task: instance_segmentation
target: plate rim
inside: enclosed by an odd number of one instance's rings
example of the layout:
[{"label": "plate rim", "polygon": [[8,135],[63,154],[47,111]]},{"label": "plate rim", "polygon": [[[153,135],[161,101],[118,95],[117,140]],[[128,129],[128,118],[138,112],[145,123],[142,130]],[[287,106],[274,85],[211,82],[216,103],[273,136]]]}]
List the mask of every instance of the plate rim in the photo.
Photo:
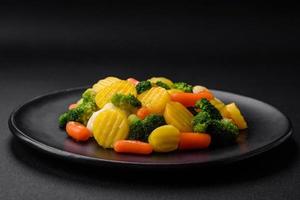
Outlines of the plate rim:
[{"label": "plate rim", "polygon": [[185,166],[203,166],[212,165],[227,164],[247,159],[268,151],[278,146],[292,136],[293,131],[293,127],[291,121],[288,116],[274,106],[270,104],[254,98],[230,92],[220,90],[210,89],[213,91],[221,92],[246,98],[261,102],[261,103],[266,104],[276,110],[286,118],[288,122],[288,129],[283,135],[272,142],[251,151],[233,156],[204,162],[169,163],[170,162],[162,163],[150,163],[144,162],[142,163],[130,161],[115,160],[111,160],[93,157],[65,151],[48,145],[36,140],[33,138],[28,136],[26,133],[19,129],[15,122],[15,117],[22,107],[32,103],[38,99],[43,98],[61,93],[65,93],[74,91],[79,90],[87,89],[87,85],[82,87],[77,87],[60,90],[56,90],[45,94],[37,96],[16,107],[11,113],[8,120],[8,125],[10,130],[15,137],[20,141],[39,151],[55,157],[58,157],[66,159],[77,162],[82,162],[91,164],[96,165],[105,166],[112,166],[125,165],[129,167],[142,167],[161,168],[170,167],[175,168]]}]

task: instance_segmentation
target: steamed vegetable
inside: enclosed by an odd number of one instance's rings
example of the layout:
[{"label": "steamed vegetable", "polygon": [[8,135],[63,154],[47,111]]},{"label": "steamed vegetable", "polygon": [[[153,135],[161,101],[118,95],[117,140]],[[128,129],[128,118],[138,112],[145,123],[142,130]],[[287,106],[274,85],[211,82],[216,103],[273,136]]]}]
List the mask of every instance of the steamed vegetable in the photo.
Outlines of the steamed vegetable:
[{"label": "steamed vegetable", "polygon": [[141,119],[143,119],[151,113],[149,109],[148,108],[144,106],[144,107],[139,108],[136,113],[137,116]]},{"label": "steamed vegetable", "polygon": [[180,132],[178,129],[171,125],[165,125],[157,128],[151,133],[148,140],[149,142],[152,146],[155,152],[168,152],[176,150],[178,147],[179,142],[180,138]]},{"label": "steamed vegetable", "polygon": [[153,84],[158,83],[156,82],[161,82],[167,85],[171,88],[173,84],[173,83],[170,79],[163,77],[153,77],[148,80]]},{"label": "steamed vegetable", "polygon": [[193,92],[194,93],[198,93],[203,92],[208,90],[206,87],[198,85],[194,86],[192,90]]},{"label": "steamed vegetable", "polygon": [[121,79],[114,77],[107,77],[107,78],[99,80],[96,84],[93,85],[92,89],[97,93],[102,89],[106,87],[111,85],[112,84],[121,80]]},{"label": "steamed vegetable", "polygon": [[219,99],[215,97],[216,98],[214,98],[209,101],[215,108],[219,110],[220,114],[221,113],[225,106],[225,104]]},{"label": "steamed vegetable", "polygon": [[136,109],[141,107],[142,104],[141,103],[136,97],[131,94],[126,95],[117,93],[113,97],[112,95],[111,101],[115,106],[127,111],[132,112]]},{"label": "steamed vegetable", "polygon": [[89,139],[91,135],[91,132],[83,125],[77,122],[71,121],[67,123],[66,127],[66,131],[68,135],[76,141],[85,141]]},{"label": "steamed vegetable", "polygon": [[140,94],[150,89],[151,89],[152,85],[150,81],[143,81],[139,82],[136,86],[137,95],[138,94]]},{"label": "steamed vegetable", "polygon": [[184,132],[180,134],[179,150],[186,150],[199,149],[203,149],[208,148],[211,142],[211,137],[209,134],[203,133]]},{"label": "steamed vegetable", "polygon": [[155,84],[155,85],[166,89],[167,90],[171,89],[167,84],[161,81],[157,81]]},{"label": "steamed vegetable", "polygon": [[191,107],[194,106],[197,101],[201,99],[205,98],[209,100],[213,98],[213,94],[209,91],[202,91],[204,92],[196,93],[197,94],[191,93],[182,92],[176,93],[171,93],[170,96],[172,101],[176,101],[181,103],[182,104],[187,107]]},{"label": "steamed vegetable", "polygon": [[75,103],[71,104],[70,104],[68,108],[69,110],[73,109],[77,107],[77,104]]},{"label": "steamed vegetable", "polygon": [[208,133],[211,135],[212,139],[212,144],[216,146],[220,146],[227,145],[231,144],[235,142],[239,134],[239,130],[237,126],[230,120],[226,119],[221,119],[223,120],[212,120],[208,123],[207,132]]},{"label": "steamed vegetable", "polygon": [[128,78],[127,81],[135,85],[136,86],[139,82],[139,81],[133,78]]},{"label": "steamed vegetable", "polygon": [[85,125],[86,125],[89,119],[94,112],[98,109],[96,104],[95,103],[95,92],[91,89],[89,89],[85,91],[82,96],[82,103],[78,104],[77,104],[76,108],[71,109],[59,116],[59,125],[60,127],[64,127],[65,126],[67,122],[72,121],[80,122],[81,123]]},{"label": "steamed vegetable", "polygon": [[145,155],[147,154],[151,154],[153,150],[152,146],[149,144],[144,142],[132,140],[118,140],[120,141],[116,141],[114,145],[114,150],[119,153],[124,153],[141,154]]},{"label": "steamed vegetable", "polygon": [[129,129],[129,134],[128,139],[133,140],[148,141],[148,138],[151,132],[158,127],[166,124],[164,117],[160,115],[153,115],[153,114],[148,116],[143,120],[139,119],[136,115],[130,115],[128,118],[130,124]]},{"label": "steamed vegetable", "polygon": [[222,117],[220,113],[207,99],[204,98],[196,102],[195,107],[195,108],[199,109],[203,112],[207,112],[210,116],[211,119],[219,120],[223,118]]},{"label": "steamed vegetable", "polygon": [[226,109],[228,113],[229,118],[231,118],[238,127],[240,129],[245,129],[247,128],[247,124],[244,118],[239,109],[236,105],[235,103],[231,103],[231,104],[226,105]]},{"label": "steamed vegetable", "polygon": [[181,90],[175,89],[171,88],[173,89],[167,90],[169,94],[178,93],[185,93]]},{"label": "steamed vegetable", "polygon": [[193,92],[193,86],[183,82],[178,82],[174,83],[172,87],[176,89],[178,89],[184,92],[190,93]]},{"label": "steamed vegetable", "polygon": [[135,86],[127,81],[125,81],[121,80],[123,81],[118,81],[108,86],[101,89],[100,89],[95,98],[96,103],[99,108],[102,108],[106,103],[110,102],[112,97],[116,94],[122,94],[126,95],[130,94],[134,96],[138,95],[137,94],[135,88]]},{"label": "steamed vegetable", "polygon": [[128,117],[129,125],[129,132],[128,139],[131,140],[147,141],[148,137],[148,136],[145,132],[144,124],[142,120],[137,117],[137,116],[133,114]]},{"label": "steamed vegetable", "polygon": [[194,132],[198,132],[201,133],[206,132],[208,125],[208,124],[211,120],[211,116],[206,112],[202,112],[204,111],[200,112],[195,116],[193,118],[192,123]]},{"label": "steamed vegetable", "polygon": [[144,127],[146,134],[150,134],[152,131],[158,127],[166,124],[164,117],[161,115],[152,114],[148,116],[143,120]]},{"label": "steamed vegetable", "polygon": [[93,131],[93,125],[96,118],[100,113],[104,111],[109,109],[113,109],[116,108],[112,103],[108,103],[106,104],[105,104],[103,108],[93,113],[91,117],[89,119],[86,126],[92,133]]},{"label": "steamed vegetable", "polygon": [[193,116],[186,107],[185,107],[181,104],[177,102],[170,102],[168,103],[167,104],[164,112],[164,116],[167,123],[168,124],[172,125],[178,129],[183,132],[187,132],[192,130],[192,122]]},{"label": "steamed vegetable", "polygon": [[129,130],[127,117],[125,113],[125,112],[118,108],[114,108],[112,109],[108,109],[100,113],[96,118],[93,124],[93,134],[95,139],[99,145],[105,148],[113,148],[113,145],[116,141],[126,139],[128,135]]},{"label": "steamed vegetable", "polygon": [[133,78],[122,80],[116,77],[108,77],[98,81],[93,87],[84,91],[80,99],[76,103],[70,104],[66,112],[59,116],[59,123],[60,127],[65,129],[69,137],[77,141],[85,141],[93,136],[96,142],[103,148],[113,148],[116,152],[121,153],[138,154],[147,155],[153,152],[169,152],[179,150],[204,149],[211,146],[215,147],[227,145],[235,143],[239,134],[239,129],[243,129],[247,128],[247,124],[237,105],[233,103],[226,105],[220,100],[214,96],[212,92],[203,86],[198,85],[194,86],[184,82],[179,82],[173,83],[170,79],[163,77],[153,77],[147,80],[140,82]]},{"label": "steamed vegetable", "polygon": [[154,87],[149,90],[139,95],[138,98],[142,103],[142,105],[147,107],[150,111],[152,113],[157,113],[155,114],[163,113],[164,110],[166,105],[170,100],[170,96],[166,89],[159,87]]}]

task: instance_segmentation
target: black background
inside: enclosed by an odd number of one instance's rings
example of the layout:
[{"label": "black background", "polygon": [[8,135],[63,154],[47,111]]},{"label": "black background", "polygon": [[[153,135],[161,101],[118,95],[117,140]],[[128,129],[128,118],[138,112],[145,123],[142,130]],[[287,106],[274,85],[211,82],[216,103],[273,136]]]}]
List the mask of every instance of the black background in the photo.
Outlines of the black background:
[{"label": "black background", "polygon": [[[139,3],[97,3],[92,2],[80,3],[0,3],[0,136],[0,199],[151,199],[298,199],[300,195],[300,157],[298,147],[300,139],[298,135],[300,118],[299,111],[299,48],[300,18],[297,6],[286,3],[282,4],[241,3],[237,1],[219,2],[203,1],[197,4]],[[150,171],[130,171],[118,169],[97,168],[70,163],[39,153],[15,140],[8,129],[7,122],[10,112],[18,105],[35,96],[56,90],[87,85],[108,75],[113,75],[125,78],[131,76],[141,80],[156,75],[167,76],[175,80],[183,80],[194,84],[199,83],[210,88],[225,90],[253,97],[267,102],[277,107],[289,116],[294,126],[294,134],[292,138],[276,149],[257,157],[231,165],[204,169],[156,172]]]}]

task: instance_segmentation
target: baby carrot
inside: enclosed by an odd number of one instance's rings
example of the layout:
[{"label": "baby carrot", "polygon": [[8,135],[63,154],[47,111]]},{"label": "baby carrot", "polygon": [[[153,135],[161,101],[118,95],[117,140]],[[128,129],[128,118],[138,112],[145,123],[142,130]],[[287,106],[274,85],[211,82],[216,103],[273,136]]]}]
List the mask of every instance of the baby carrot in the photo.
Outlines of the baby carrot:
[{"label": "baby carrot", "polygon": [[140,82],[139,81],[133,78],[128,78],[127,81],[135,85],[136,85]]},{"label": "baby carrot", "polygon": [[210,100],[213,98],[213,94],[210,91],[206,90],[208,91],[204,91],[197,93],[183,93],[185,92],[174,93],[170,94],[171,100],[179,102],[185,106],[188,107],[194,106],[197,101],[203,98]]},{"label": "baby carrot", "polygon": [[150,114],[150,110],[146,107],[142,107],[138,109],[136,115],[141,119],[143,119]]},{"label": "baby carrot", "polygon": [[135,140],[120,140],[116,142],[115,142],[114,146],[114,150],[119,153],[127,153],[138,154],[142,154],[146,155],[147,154],[151,154],[153,150],[153,149],[151,145],[147,143]]},{"label": "baby carrot", "polygon": [[181,150],[198,149],[204,149],[208,147],[210,145],[211,141],[211,137],[209,134],[203,133],[184,132],[180,134],[180,138],[179,147],[177,147]]},{"label": "baby carrot", "polygon": [[73,109],[77,107],[77,104],[75,103],[71,104],[70,104],[68,108],[69,110]]},{"label": "baby carrot", "polygon": [[89,139],[91,135],[91,132],[85,126],[80,123],[72,121],[71,121],[67,123],[66,127],[66,131],[68,135],[72,138],[77,141],[85,141]]}]

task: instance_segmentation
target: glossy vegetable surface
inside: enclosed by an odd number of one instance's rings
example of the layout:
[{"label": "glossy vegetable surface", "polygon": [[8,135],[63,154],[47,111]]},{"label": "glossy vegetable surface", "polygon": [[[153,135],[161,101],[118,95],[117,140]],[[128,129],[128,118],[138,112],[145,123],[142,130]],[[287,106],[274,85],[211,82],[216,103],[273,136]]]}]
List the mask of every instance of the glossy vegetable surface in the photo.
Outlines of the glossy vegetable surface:
[{"label": "glossy vegetable surface", "polygon": [[183,92],[175,93],[170,94],[171,100],[179,102],[185,106],[188,107],[194,106],[197,101],[203,98],[205,98],[209,100],[213,99],[213,94],[211,92],[207,91],[202,91],[204,92],[196,93],[187,93]]},{"label": "glossy vegetable surface", "polygon": [[91,135],[91,133],[85,126],[78,122],[75,122],[71,121],[67,123],[66,127],[66,131],[69,136],[76,141],[85,141],[89,139]]},{"label": "glossy vegetable surface", "polygon": [[93,124],[93,133],[94,137],[100,146],[101,146],[105,148],[113,148],[113,145],[116,141],[126,139],[128,135],[129,129],[127,117],[123,110],[116,108],[112,109],[108,109],[100,113],[96,118]]},{"label": "glossy vegetable surface", "polygon": [[239,135],[239,129],[243,129],[247,128],[247,124],[237,105],[233,103],[226,105],[219,99],[206,87],[199,85],[194,86],[186,82],[175,82],[165,77],[154,77],[139,81],[132,77],[124,80],[111,76],[100,80],[90,88],[85,90],[76,104],[71,104],[66,112],[61,114],[58,118],[60,128],[65,128],[68,135],[77,141],[84,141],[93,135],[99,146],[106,148],[114,148],[115,151],[121,153],[144,154],[149,154],[153,151],[160,152],[169,152],[178,149],[182,150],[197,149],[204,149],[210,147],[223,146],[235,143]]},{"label": "glossy vegetable surface", "polygon": [[180,134],[179,150],[184,150],[199,149],[203,149],[208,148],[211,142],[211,137],[209,134],[203,133],[184,132]]},{"label": "glossy vegetable surface", "polygon": [[135,88],[135,87],[133,84],[126,81],[118,81],[116,82],[111,84],[111,85],[100,89],[97,94],[95,98],[96,103],[99,108],[102,108],[106,103],[110,102],[111,98],[116,94],[118,93],[126,95],[131,94],[135,96],[137,95]]},{"label": "glossy vegetable surface", "polygon": [[231,104],[226,105],[226,109],[228,113],[228,117],[231,118],[238,127],[240,129],[245,129],[247,128],[247,124],[244,118],[239,109],[235,103],[231,103]]},{"label": "glossy vegetable surface", "polygon": [[150,135],[148,140],[149,142],[152,146],[155,152],[168,152],[176,150],[178,147],[179,142],[180,138],[180,132],[178,129],[171,125],[165,125],[155,129]]},{"label": "glossy vegetable surface", "polygon": [[192,122],[193,116],[188,109],[181,104],[182,103],[174,102],[170,102],[168,103],[167,104],[164,113],[165,121],[166,119],[167,124],[172,125],[178,129],[183,132],[187,132],[192,130]]},{"label": "glossy vegetable surface", "polygon": [[149,144],[144,142],[133,140],[120,140],[116,142],[115,142],[114,146],[114,150],[119,153],[124,153],[141,154],[145,155],[147,154],[151,154],[153,150],[152,146]]},{"label": "glossy vegetable surface", "polygon": [[138,98],[142,103],[142,105],[147,107],[149,109],[151,113],[163,113],[164,110],[166,105],[170,100],[170,96],[166,89],[159,87],[154,87],[149,90],[139,95]]}]

